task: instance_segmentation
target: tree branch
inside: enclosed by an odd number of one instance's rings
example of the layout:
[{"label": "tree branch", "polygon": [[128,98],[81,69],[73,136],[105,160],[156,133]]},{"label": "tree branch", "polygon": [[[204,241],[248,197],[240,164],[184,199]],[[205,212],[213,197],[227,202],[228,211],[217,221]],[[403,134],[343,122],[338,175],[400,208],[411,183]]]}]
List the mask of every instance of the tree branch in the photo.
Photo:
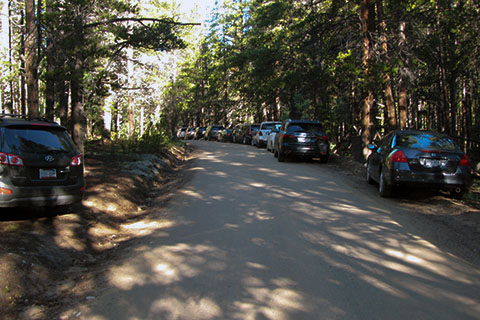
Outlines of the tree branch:
[{"label": "tree branch", "polygon": [[197,26],[202,24],[200,23],[195,23],[197,22],[190,23],[186,23],[178,22],[166,19],[148,18],[113,18],[115,19],[111,19],[107,20],[86,24],[85,23],[84,28],[98,27],[96,26],[103,25],[118,22],[126,22],[131,21],[141,23],[146,21],[153,22],[157,22],[179,26]]}]

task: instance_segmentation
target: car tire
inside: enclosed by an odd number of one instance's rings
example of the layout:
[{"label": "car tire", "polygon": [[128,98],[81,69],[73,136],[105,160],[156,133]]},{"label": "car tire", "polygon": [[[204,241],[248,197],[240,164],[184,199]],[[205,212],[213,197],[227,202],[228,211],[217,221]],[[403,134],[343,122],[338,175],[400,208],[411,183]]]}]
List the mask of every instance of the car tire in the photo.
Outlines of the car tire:
[{"label": "car tire", "polygon": [[380,196],[385,198],[391,196],[391,187],[386,180],[383,170],[380,172],[379,185],[379,192]]},{"label": "car tire", "polygon": [[367,162],[366,176],[366,180],[368,184],[374,184],[375,181],[372,179],[370,166],[369,166]]},{"label": "car tire", "polygon": [[278,157],[278,161],[280,162],[284,162],[285,160],[285,155],[279,151],[278,153],[277,151]]},{"label": "car tire", "polygon": [[325,156],[321,156],[320,159],[320,163],[324,164],[328,163],[328,160],[329,156],[327,155]]},{"label": "car tire", "polygon": [[456,189],[451,190],[450,193],[451,197],[457,200],[462,200],[462,199],[466,193],[466,190],[463,188],[458,188],[458,190]]}]

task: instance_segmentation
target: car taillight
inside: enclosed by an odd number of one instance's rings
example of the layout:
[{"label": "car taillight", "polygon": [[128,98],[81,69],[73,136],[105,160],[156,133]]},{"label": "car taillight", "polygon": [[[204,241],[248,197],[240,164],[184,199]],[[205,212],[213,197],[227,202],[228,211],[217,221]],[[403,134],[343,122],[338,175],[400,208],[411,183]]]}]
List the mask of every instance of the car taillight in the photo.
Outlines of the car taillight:
[{"label": "car taillight", "polygon": [[318,136],[317,139],[318,140],[322,141],[326,143],[328,142],[328,136]]},{"label": "car taillight", "polygon": [[82,166],[83,164],[83,156],[81,153],[80,155],[74,156],[71,160],[70,165],[73,166]]},{"label": "car taillight", "polygon": [[291,134],[282,134],[282,139],[286,140],[291,139],[296,139],[297,137],[295,135]]},{"label": "car taillight", "polygon": [[4,153],[0,153],[0,164],[16,166],[24,166],[24,164],[23,159],[16,155]]},{"label": "car taillight", "polygon": [[390,162],[393,163],[407,163],[408,161],[403,151],[399,150],[397,150],[391,155]]},{"label": "car taillight", "polygon": [[11,189],[0,187],[0,194],[9,195],[11,195],[13,193]]},{"label": "car taillight", "polygon": [[470,162],[468,157],[467,155],[463,155],[459,163],[459,166],[470,166]]}]

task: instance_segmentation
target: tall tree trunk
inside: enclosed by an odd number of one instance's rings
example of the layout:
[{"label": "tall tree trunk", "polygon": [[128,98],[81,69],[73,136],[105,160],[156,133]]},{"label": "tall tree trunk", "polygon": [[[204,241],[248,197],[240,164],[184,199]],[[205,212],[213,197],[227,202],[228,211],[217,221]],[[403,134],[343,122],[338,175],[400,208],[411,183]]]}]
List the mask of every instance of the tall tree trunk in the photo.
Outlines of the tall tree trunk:
[{"label": "tall tree trunk", "polygon": [[75,144],[81,153],[85,152],[84,151],[84,144],[86,137],[86,131],[87,123],[85,114],[84,110],[83,99],[83,88],[82,77],[81,75],[83,71],[81,65],[82,59],[81,61],[78,57],[75,66],[75,75],[71,82],[71,106],[72,114],[71,112],[72,122],[72,137]]},{"label": "tall tree trunk", "polygon": [[[77,49],[75,55],[74,68],[71,83],[71,107],[72,129],[72,137],[74,142],[81,153],[84,153],[84,144],[86,137],[86,132],[87,124],[83,101],[84,92],[83,81],[83,66],[84,58],[82,54],[82,50]],[[83,44],[83,19],[81,16],[77,16],[75,23],[76,36],[75,37],[75,47],[80,48]]]},{"label": "tall tree trunk", "polygon": [[38,80],[37,49],[38,51],[38,33],[35,21],[35,0],[25,0],[26,29],[25,50],[26,71],[27,91],[27,107],[29,116],[36,117],[39,115],[39,103]]},{"label": "tall tree trunk", "polygon": [[370,82],[371,80],[370,68],[371,48],[371,34],[375,28],[374,1],[370,0],[361,0],[360,12],[362,24],[362,34],[363,38],[362,49],[362,61],[364,76],[366,80],[366,88],[363,88],[362,99],[362,134],[361,138],[362,142],[362,153],[364,158],[366,159],[369,153],[367,146],[371,141],[372,128],[372,109],[374,97]]},{"label": "tall tree trunk", "polygon": [[[390,73],[385,71],[383,78],[384,82],[384,97],[386,106],[385,111],[385,119],[389,129],[394,129],[397,127],[395,111],[395,107]],[[386,27],[386,22],[384,17],[383,4],[383,0],[377,0],[376,4],[377,6],[377,15],[379,20],[381,49],[382,60],[387,66],[389,62],[388,49],[388,42]]]},{"label": "tall tree trunk", "polygon": [[68,122],[68,86],[66,85],[66,81],[63,79],[59,79],[61,80],[56,81],[57,86],[53,86],[56,92],[56,96],[58,101],[57,114],[60,119],[60,122],[62,126],[69,127]]},{"label": "tall tree trunk", "polygon": [[[8,1],[8,8],[7,6],[8,14],[8,50],[9,66],[9,70],[10,74],[13,74],[14,70],[13,69],[13,62],[12,57],[13,53],[12,32],[12,10],[11,5],[12,7],[11,1]],[[16,85],[14,81],[10,80],[9,84],[10,88],[10,111],[11,113],[15,113],[15,97]]]},{"label": "tall tree trunk", "polygon": [[[46,60],[47,66],[46,65],[47,73],[45,88],[45,104],[46,102],[45,110],[45,114],[46,118],[53,121],[54,119],[55,97],[55,84],[54,69],[55,69],[54,62],[54,58],[55,50],[50,50],[47,54]],[[52,5],[51,0],[46,1],[46,9],[47,13],[52,13]],[[51,35],[47,33],[47,47],[51,46],[52,42]]]},{"label": "tall tree trunk", "polygon": [[127,85],[128,89],[127,94],[128,98],[127,98],[128,130],[128,136],[131,137],[134,133],[135,119],[134,110],[133,95],[132,97],[133,92],[130,88],[134,85],[129,81],[134,78],[133,77],[134,70],[132,69],[134,68],[132,60],[133,60],[133,49],[127,49],[127,61],[128,83]]},{"label": "tall tree trunk", "polygon": [[[21,114],[26,116],[27,112],[26,99],[27,99],[26,94],[26,81],[25,77],[26,77],[24,70],[26,70],[25,61],[25,59],[20,59],[19,67],[22,71],[20,74],[20,104]],[[25,33],[23,32],[21,33],[20,42],[20,55],[24,57],[25,57]],[[20,25],[23,25],[25,20],[24,16],[24,12],[22,10],[21,14]]]},{"label": "tall tree trunk", "polygon": [[[407,91],[408,81],[406,61],[403,62],[404,66],[400,70],[399,100],[398,108],[399,110],[399,128],[404,130],[407,126],[407,111],[408,95]],[[401,20],[399,29],[400,33],[400,43],[399,45],[402,49],[406,44],[406,37],[405,32],[406,22]]]}]

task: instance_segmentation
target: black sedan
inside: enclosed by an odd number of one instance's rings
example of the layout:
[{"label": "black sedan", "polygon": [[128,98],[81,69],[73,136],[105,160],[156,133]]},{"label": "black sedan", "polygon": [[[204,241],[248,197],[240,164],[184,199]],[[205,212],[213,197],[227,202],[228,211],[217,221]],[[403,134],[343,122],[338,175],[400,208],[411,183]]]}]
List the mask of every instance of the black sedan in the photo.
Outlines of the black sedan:
[{"label": "black sedan", "polygon": [[381,140],[378,146],[369,143],[368,148],[372,151],[367,161],[367,182],[372,183],[378,182],[379,186],[379,192],[382,197],[388,197],[396,187],[402,186],[435,188],[450,191],[454,198],[461,199],[471,186],[471,171],[469,159],[466,155],[451,138],[446,135],[427,131],[405,130],[399,130],[391,132]]}]

